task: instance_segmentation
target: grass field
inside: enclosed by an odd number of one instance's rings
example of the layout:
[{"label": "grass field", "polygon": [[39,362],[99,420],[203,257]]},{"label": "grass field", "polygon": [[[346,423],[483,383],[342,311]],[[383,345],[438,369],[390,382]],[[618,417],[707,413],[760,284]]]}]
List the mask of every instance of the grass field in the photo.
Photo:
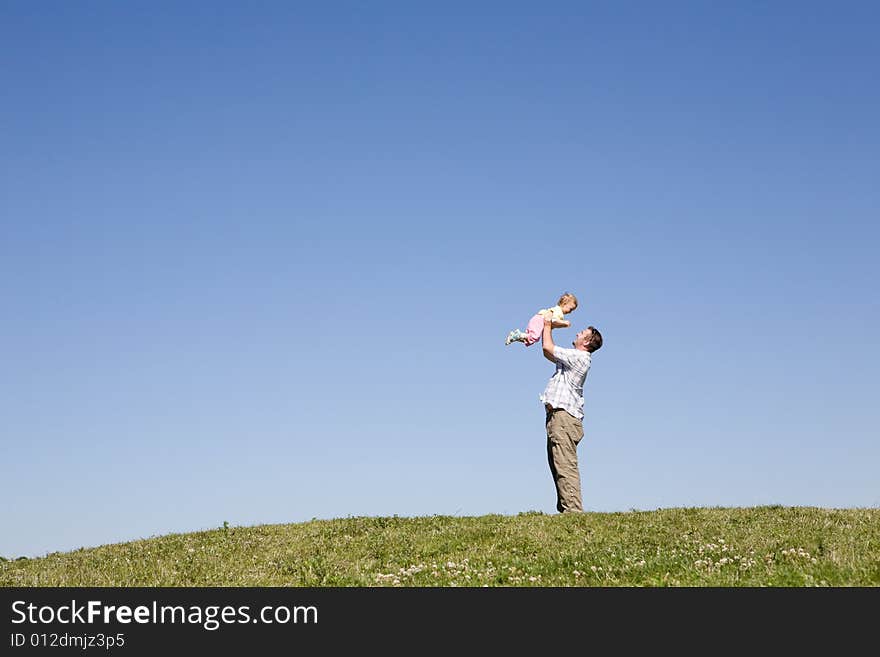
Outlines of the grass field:
[{"label": "grass field", "polygon": [[748,508],[674,508],[651,511],[549,515],[533,512],[510,516],[353,517],[288,524],[234,527],[158,537],[26,559],[0,561],[0,586],[199,586],[472,587],[644,586],[729,587],[880,586],[880,509],[825,509],[809,507],[764,506]]}]

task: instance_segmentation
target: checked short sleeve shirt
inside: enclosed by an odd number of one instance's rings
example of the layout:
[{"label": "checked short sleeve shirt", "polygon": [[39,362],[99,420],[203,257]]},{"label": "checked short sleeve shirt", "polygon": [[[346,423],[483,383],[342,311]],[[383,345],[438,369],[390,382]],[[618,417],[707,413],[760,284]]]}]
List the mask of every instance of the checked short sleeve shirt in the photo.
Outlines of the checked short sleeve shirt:
[{"label": "checked short sleeve shirt", "polygon": [[556,361],[556,370],[550,379],[540,399],[544,403],[554,408],[560,408],[565,410],[574,417],[580,420],[584,418],[583,409],[584,405],[583,386],[591,364],[591,352],[570,348],[554,347],[553,355]]}]

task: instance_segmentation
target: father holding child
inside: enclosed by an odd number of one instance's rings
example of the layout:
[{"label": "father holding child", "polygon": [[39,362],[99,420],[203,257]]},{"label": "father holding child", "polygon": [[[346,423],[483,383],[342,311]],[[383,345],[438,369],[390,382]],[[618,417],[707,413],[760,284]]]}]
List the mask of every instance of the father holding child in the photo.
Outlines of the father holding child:
[{"label": "father holding child", "polygon": [[557,491],[557,510],[562,513],[583,511],[577,452],[577,447],[584,434],[583,428],[584,408],[583,386],[591,364],[591,355],[602,346],[603,340],[599,330],[591,326],[577,334],[573,342],[573,349],[554,345],[552,337],[553,319],[545,316],[543,325],[542,344],[544,356],[557,366],[540,399],[545,404],[548,461]]}]

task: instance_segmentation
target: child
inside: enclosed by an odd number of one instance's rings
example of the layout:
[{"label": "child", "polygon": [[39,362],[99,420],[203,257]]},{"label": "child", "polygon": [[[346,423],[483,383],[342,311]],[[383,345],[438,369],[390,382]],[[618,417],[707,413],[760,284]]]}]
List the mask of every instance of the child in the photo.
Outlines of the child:
[{"label": "child", "polygon": [[563,319],[565,315],[577,308],[578,304],[577,298],[573,294],[566,292],[559,299],[556,306],[540,310],[530,319],[525,332],[515,328],[508,335],[505,341],[506,346],[515,341],[521,342],[527,347],[541,339],[545,317],[551,320],[555,327],[570,327],[570,321]]}]

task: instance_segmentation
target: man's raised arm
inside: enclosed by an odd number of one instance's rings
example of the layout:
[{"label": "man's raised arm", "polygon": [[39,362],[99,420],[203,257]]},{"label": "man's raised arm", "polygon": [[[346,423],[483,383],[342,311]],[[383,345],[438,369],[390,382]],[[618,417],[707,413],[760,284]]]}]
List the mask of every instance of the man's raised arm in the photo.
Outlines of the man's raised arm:
[{"label": "man's raised arm", "polygon": [[542,336],[542,349],[544,357],[552,362],[556,362],[554,355],[554,345],[552,337],[552,321],[545,318],[544,321]]}]

